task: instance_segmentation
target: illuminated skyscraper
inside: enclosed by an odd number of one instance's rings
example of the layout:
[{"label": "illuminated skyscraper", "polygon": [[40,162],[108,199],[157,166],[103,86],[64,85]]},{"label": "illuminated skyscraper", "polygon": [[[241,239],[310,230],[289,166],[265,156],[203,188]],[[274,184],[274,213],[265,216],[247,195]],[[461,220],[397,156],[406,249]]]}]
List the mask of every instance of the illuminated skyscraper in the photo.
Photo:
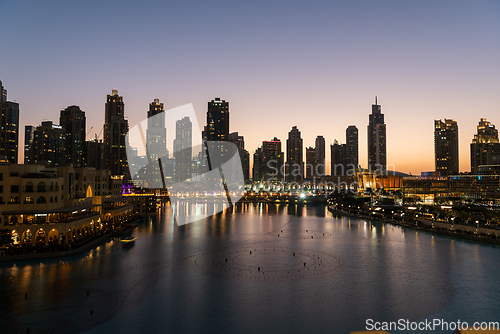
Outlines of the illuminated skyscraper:
[{"label": "illuminated skyscraper", "polygon": [[65,165],[66,163],[66,145],[65,133],[61,125],[54,125],[52,121],[45,121],[41,123],[41,125],[36,127],[32,144],[30,148],[31,151],[29,155],[32,157],[31,163],[46,163],[54,166]]},{"label": "illuminated skyscraper", "polygon": [[81,110],[79,106],[72,105],[68,107],[60,112],[60,124],[65,132],[66,162],[71,164],[75,167],[85,167],[86,151],[86,121],[85,112]]},{"label": "illuminated skyscraper", "polygon": [[260,163],[261,180],[266,181],[276,181],[283,182],[283,177],[282,168],[284,161],[284,154],[282,150],[281,140],[275,137],[269,141],[263,141],[262,144]]},{"label": "illuminated skyscraper", "polygon": [[111,175],[124,175],[125,182],[130,179],[126,151],[126,144],[125,140],[128,130],[128,122],[124,117],[124,106],[123,97],[118,95],[118,91],[113,89],[112,94],[107,96],[107,101],[105,105],[104,141],[103,146],[104,168],[111,170]]},{"label": "illuminated skyscraper", "polygon": [[346,129],[346,159],[345,163],[358,167],[359,163],[359,159],[358,140],[358,130],[356,126],[352,125]]},{"label": "illuminated skyscraper", "polygon": [[317,136],[315,143],[315,150],[314,148],[315,156],[315,161],[314,176],[315,176],[317,180],[315,181],[320,181],[325,175],[326,170],[325,163],[325,140],[323,136]]},{"label": "illuminated skyscraper", "polygon": [[306,150],[306,174],[305,178],[310,181],[312,180],[315,174],[316,162],[316,156],[315,149],[312,147],[307,147]]},{"label": "illuminated skyscraper", "polygon": [[10,163],[17,164],[18,160],[18,149],[19,127],[19,103],[7,101],[7,92],[3,87],[1,80],[0,82],[0,114],[1,112],[0,121],[0,156],[4,156]]},{"label": "illuminated skyscraper", "polygon": [[377,104],[377,97],[375,103],[372,107],[372,114],[369,115],[368,136],[368,168],[374,170],[383,169],[381,170],[386,170],[387,164],[386,141],[386,126],[384,120],[384,114],[381,113],[381,106]]},{"label": "illuminated skyscraper", "polygon": [[285,172],[287,182],[294,182],[300,184],[303,182],[304,176],[303,149],[303,141],[301,137],[301,133],[295,125],[288,134],[287,145],[287,151],[286,174]]},{"label": "illuminated skyscraper", "polygon": [[183,181],[191,177],[192,157],[192,124],[188,116],[176,122],[176,137],[174,141],[175,174],[175,181],[178,182]]},{"label": "illuminated skyscraper", "polygon": [[219,98],[215,98],[215,100],[213,100],[208,103],[207,120],[207,140],[212,141],[229,141],[229,103]]},{"label": "illuminated skyscraper", "polygon": [[165,119],[164,104],[159,102],[159,98],[155,98],[153,102],[149,104],[149,109],[147,115],[148,119],[147,124],[147,131],[146,135],[148,152],[151,160],[156,163],[158,159],[166,156],[166,148],[167,134],[165,124]]},{"label": "illuminated skyscraper", "polygon": [[341,176],[344,175],[353,175],[353,169],[358,168],[358,130],[356,126],[352,125],[346,129],[346,144],[340,145],[336,139],[333,145],[331,145],[331,175]]},{"label": "illuminated skyscraper", "polygon": [[436,171],[440,173],[440,175],[445,176],[459,173],[459,155],[458,132],[458,126],[456,120],[445,119],[445,121],[435,120],[434,142],[435,150],[435,163]]},{"label": "illuminated skyscraper", "polygon": [[486,165],[500,165],[500,145],[498,135],[498,131],[495,126],[482,117],[477,127],[477,134],[475,134],[471,144],[470,143],[471,165],[471,174],[478,174],[479,170],[479,166]]},{"label": "illuminated skyscraper", "polygon": [[33,143],[35,131],[35,127],[30,125],[26,125],[25,127],[24,148],[24,164],[29,164],[33,163],[33,159],[32,154],[31,147]]}]

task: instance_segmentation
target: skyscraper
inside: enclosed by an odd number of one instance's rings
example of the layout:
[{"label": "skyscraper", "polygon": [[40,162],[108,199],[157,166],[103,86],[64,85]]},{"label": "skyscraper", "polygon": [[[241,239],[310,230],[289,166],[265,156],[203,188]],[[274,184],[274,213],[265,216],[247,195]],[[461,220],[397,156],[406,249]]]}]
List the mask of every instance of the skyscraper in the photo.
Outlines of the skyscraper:
[{"label": "skyscraper", "polygon": [[7,101],[7,92],[4,88],[0,80],[0,130],[0,156],[4,156],[10,163],[17,164],[18,160],[18,145],[19,129],[18,131],[19,123],[19,103]]},{"label": "skyscraper", "polygon": [[176,122],[176,137],[174,141],[175,174],[175,181],[178,182],[183,181],[191,177],[192,145],[192,124],[189,117],[185,117]]},{"label": "skyscraper", "polygon": [[335,138],[333,145],[332,143],[331,148],[331,176],[337,176],[344,175],[344,170],[342,152],[341,154],[342,147]]},{"label": "skyscraper", "polygon": [[243,176],[245,181],[249,180],[250,176],[249,174],[250,162],[249,153],[245,148],[244,141],[244,137],[238,135],[238,132],[234,132],[229,134],[229,141],[233,143],[238,147],[238,151],[239,153],[242,166]]},{"label": "skyscraper", "polygon": [[65,143],[66,145],[65,133],[61,125],[54,125],[52,121],[45,121],[41,123],[41,125],[36,127],[29,155],[32,159],[31,163],[46,163],[55,166],[66,164],[66,150]]},{"label": "skyscraper", "polygon": [[102,140],[95,139],[91,140],[85,142],[86,146],[86,156],[85,163],[86,167],[92,167],[98,169],[103,169],[103,144]]},{"label": "skyscraper", "polygon": [[112,94],[107,96],[107,101],[105,105],[104,141],[103,146],[104,168],[111,170],[111,175],[124,175],[124,180],[126,181],[130,179],[126,152],[126,144],[125,140],[128,130],[128,122],[124,117],[124,106],[123,97],[118,95],[118,91],[113,89]]},{"label": "skyscraper", "polygon": [[219,98],[215,98],[215,100],[208,102],[207,120],[207,140],[212,141],[229,141],[229,103]]},{"label": "skyscraper", "polygon": [[254,182],[258,181],[262,181],[262,174],[261,168],[262,164],[261,160],[262,154],[262,148],[257,148],[253,156],[253,164],[252,175],[252,179]]},{"label": "skyscraper", "polygon": [[283,182],[283,177],[282,168],[284,161],[284,154],[282,151],[281,141],[276,136],[272,140],[268,141],[263,141],[262,146],[260,160],[260,166],[261,180],[266,181],[276,181]]},{"label": "skyscraper", "polygon": [[147,115],[148,119],[147,124],[147,130],[146,137],[148,152],[150,158],[155,164],[159,157],[160,159],[166,155],[166,148],[167,134],[165,124],[165,119],[164,104],[159,102],[159,98],[155,98],[153,102],[149,104],[149,109]]},{"label": "skyscraper", "polygon": [[381,106],[377,102],[377,96],[375,103],[372,107],[372,114],[369,115],[368,136],[368,168],[374,170],[386,170],[387,164],[386,141],[386,126],[384,120],[384,114],[381,113]]},{"label": "skyscraper", "polygon": [[33,163],[33,158],[32,154],[31,147],[33,143],[35,131],[35,127],[30,125],[26,125],[25,127],[24,148],[24,164],[29,164]]},{"label": "skyscraper", "polygon": [[303,151],[303,141],[301,137],[301,133],[296,126],[293,126],[291,131],[289,132],[287,142],[287,153],[286,174],[285,172],[287,182],[294,182],[299,184],[303,182],[304,174]]},{"label": "skyscraper", "polygon": [[346,130],[346,163],[352,165],[356,167],[359,165],[359,161],[358,138],[358,130],[356,126],[350,125]]},{"label": "skyscraper", "polygon": [[441,173],[439,174],[443,176],[455,174],[459,174],[459,156],[458,133],[458,126],[456,120],[445,119],[445,121],[435,120],[434,138],[435,154],[435,163],[436,171]]},{"label": "skyscraper", "polygon": [[[225,160],[229,159],[228,155],[227,146],[221,142],[229,140],[229,103],[219,98],[216,98],[208,103],[206,133],[207,141],[212,141],[211,145],[214,145],[214,149],[210,153],[220,155],[221,159]],[[210,154],[207,154],[207,164],[211,166],[211,159]]]},{"label": "skyscraper", "polygon": [[2,123],[1,125],[2,131],[0,143],[0,155],[4,155],[10,163],[14,164],[18,164],[18,149],[19,127],[19,104],[15,102],[7,101],[4,104],[2,114]]},{"label": "skyscraper", "polygon": [[316,163],[316,156],[315,149],[312,147],[306,147],[306,174],[305,178],[309,181],[311,181],[315,175]]},{"label": "skyscraper", "polygon": [[73,164],[74,167],[85,167],[86,151],[86,121],[85,112],[81,110],[79,106],[72,105],[68,107],[60,112],[60,124],[65,132],[66,162]]},{"label": "skyscraper", "polygon": [[479,166],[486,165],[500,165],[500,144],[498,136],[498,131],[495,126],[482,117],[477,127],[477,134],[475,134],[471,144],[470,143],[471,165],[471,174],[478,174],[479,170]]},{"label": "skyscraper", "polygon": [[339,176],[344,175],[354,175],[354,171],[358,166],[358,130],[356,126],[352,125],[346,129],[346,144],[340,145],[336,139],[333,145],[331,145],[331,175],[335,175]]},{"label": "skyscraper", "polygon": [[325,165],[325,140],[323,136],[317,136],[316,140],[315,141],[315,164],[314,175],[317,179],[317,181],[321,181],[321,178],[325,177],[326,166]]}]

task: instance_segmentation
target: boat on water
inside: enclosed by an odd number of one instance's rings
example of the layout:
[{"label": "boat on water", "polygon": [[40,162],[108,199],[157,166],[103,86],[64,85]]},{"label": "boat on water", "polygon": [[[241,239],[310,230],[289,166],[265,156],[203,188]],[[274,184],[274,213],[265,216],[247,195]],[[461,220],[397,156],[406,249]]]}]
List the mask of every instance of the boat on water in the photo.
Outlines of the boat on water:
[{"label": "boat on water", "polygon": [[120,241],[120,243],[124,246],[129,246],[133,245],[136,239],[136,237],[125,237],[127,238],[122,238]]}]

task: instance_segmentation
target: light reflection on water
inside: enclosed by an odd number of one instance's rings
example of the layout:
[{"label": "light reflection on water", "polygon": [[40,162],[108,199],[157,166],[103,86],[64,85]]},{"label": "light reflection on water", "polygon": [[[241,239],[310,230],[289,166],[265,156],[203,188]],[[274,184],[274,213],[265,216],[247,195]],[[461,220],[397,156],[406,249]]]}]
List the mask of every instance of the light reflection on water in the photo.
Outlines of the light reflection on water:
[{"label": "light reflection on water", "polygon": [[[364,329],[366,319],[385,321],[433,319],[437,317],[452,321],[497,321],[500,308],[500,294],[497,284],[500,268],[497,264],[500,253],[499,247],[436,236],[374,221],[331,215],[324,207],[247,203],[235,206],[218,215],[191,224],[176,226],[172,206],[164,206],[160,215],[147,217],[133,233],[138,239],[132,248],[123,248],[116,239],[107,241],[92,250],[71,257],[0,264],[1,317],[0,326],[21,329],[53,328],[68,332],[84,330],[94,333],[117,331],[128,333],[148,331],[155,332],[326,332],[344,333]],[[274,246],[329,254],[340,262],[340,267],[331,273],[273,282],[230,276],[200,269],[194,262],[203,254],[218,254],[228,247],[235,249],[250,244],[254,247]],[[324,232],[332,237],[311,239],[304,231]],[[206,207],[181,207],[180,209],[204,214]],[[273,263],[290,263],[277,257],[269,260]],[[272,231],[288,231],[279,237]]]}]

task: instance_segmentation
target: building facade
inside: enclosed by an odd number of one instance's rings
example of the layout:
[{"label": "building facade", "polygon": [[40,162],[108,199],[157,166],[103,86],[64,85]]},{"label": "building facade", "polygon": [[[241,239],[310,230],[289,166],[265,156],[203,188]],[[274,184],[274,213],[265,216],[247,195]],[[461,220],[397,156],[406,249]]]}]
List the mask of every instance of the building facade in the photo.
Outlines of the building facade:
[{"label": "building facade", "polygon": [[237,146],[239,155],[240,157],[242,167],[243,175],[245,182],[249,180],[250,178],[250,157],[249,152],[245,149],[244,138],[243,136],[239,136],[237,131],[229,134],[229,141],[233,143]]},{"label": "building facade", "polygon": [[72,164],[76,167],[85,167],[86,149],[86,121],[85,112],[81,110],[79,106],[72,105],[68,107],[60,112],[60,121],[59,123],[62,127],[65,133],[65,140],[66,162]]},{"label": "building facade", "polygon": [[477,134],[475,134],[471,144],[470,143],[471,165],[471,174],[478,174],[480,165],[500,165],[500,144],[498,136],[498,131],[495,126],[482,117],[477,127]]},{"label": "building facade", "polygon": [[372,107],[372,114],[369,115],[369,122],[367,136],[368,134],[368,169],[375,170],[381,169],[386,171],[387,165],[386,136],[386,125],[384,119],[384,114],[381,113],[381,106],[377,102],[377,97],[375,103]]},{"label": "building facade", "polygon": [[287,156],[285,173],[286,181],[290,183],[292,182],[300,184],[303,182],[304,178],[303,146],[303,141],[301,137],[301,133],[296,126],[293,126],[291,131],[288,133],[287,146]]},{"label": "building facade", "polygon": [[175,171],[175,181],[180,182],[185,180],[191,178],[192,150],[192,123],[188,117],[185,117],[180,120],[176,120],[176,137],[174,141],[174,145]]},{"label": "building facade", "polygon": [[18,149],[19,127],[19,103],[7,101],[7,92],[4,88],[0,80],[0,156],[4,156],[7,161],[16,164],[18,163]]},{"label": "building facade", "polygon": [[123,181],[127,182],[130,178],[126,150],[126,135],[128,131],[128,122],[124,117],[124,106],[123,97],[118,95],[118,91],[113,89],[112,94],[107,96],[107,101],[105,105],[105,122],[103,128],[104,132],[103,153],[104,167],[110,170],[113,175],[124,175]]},{"label": "building facade", "polygon": [[451,119],[445,119],[445,121],[435,120],[434,135],[435,159],[436,172],[439,172],[441,176],[445,176],[459,173],[459,153],[458,130],[458,126],[456,121]]},{"label": "building facade", "polygon": [[37,126],[34,132],[32,144],[29,150],[28,156],[30,161],[29,163],[35,164],[37,163],[48,164],[54,166],[61,166],[67,164],[66,141],[65,132],[61,125],[54,125],[52,121],[45,121],[39,126]]}]

